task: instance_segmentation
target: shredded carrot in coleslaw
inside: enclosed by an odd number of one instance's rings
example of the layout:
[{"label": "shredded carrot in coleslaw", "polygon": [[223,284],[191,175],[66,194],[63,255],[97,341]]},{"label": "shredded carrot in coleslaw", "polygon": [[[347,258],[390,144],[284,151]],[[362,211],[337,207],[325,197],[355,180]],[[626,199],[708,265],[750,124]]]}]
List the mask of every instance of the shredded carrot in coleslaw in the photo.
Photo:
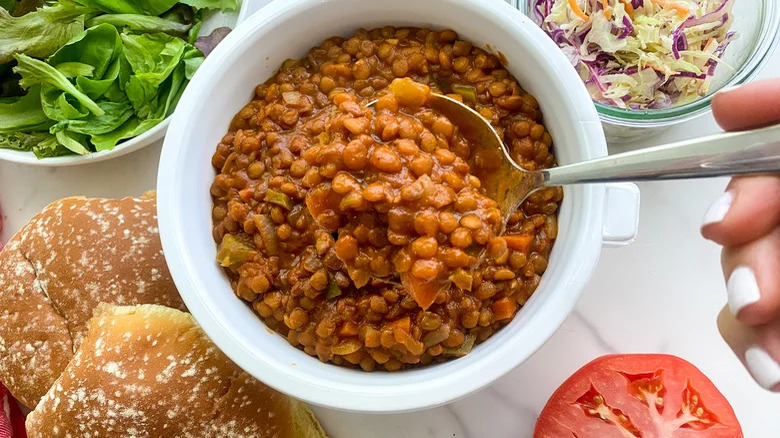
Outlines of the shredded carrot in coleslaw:
[{"label": "shredded carrot in coleslaw", "polygon": [[590,17],[582,11],[577,2],[577,0],[569,0],[569,5],[574,13],[580,18],[586,22],[590,21]]},{"label": "shredded carrot in coleslaw", "polygon": [[608,20],[612,18],[611,8],[610,7],[608,3],[608,0],[601,0],[601,4],[602,4],[605,16]]},{"label": "shredded carrot in coleslaw", "polygon": [[686,103],[707,95],[712,78],[719,65],[730,68],[722,59],[725,50],[738,35],[730,29],[733,20],[732,7],[736,0],[534,0],[536,16],[542,18],[542,27],[563,50],[575,66],[594,100],[616,107],[636,110],[661,109]]},{"label": "shredded carrot in coleslaw", "polygon": [[630,0],[622,0],[623,3],[626,11],[628,15],[632,20],[635,18],[634,15],[635,11],[633,6]]},{"label": "shredded carrot in coleslaw", "polygon": [[650,1],[662,7],[667,9],[671,9],[677,12],[677,15],[683,18],[687,17],[690,13],[690,10],[686,7],[677,3],[672,0],[652,0]]}]

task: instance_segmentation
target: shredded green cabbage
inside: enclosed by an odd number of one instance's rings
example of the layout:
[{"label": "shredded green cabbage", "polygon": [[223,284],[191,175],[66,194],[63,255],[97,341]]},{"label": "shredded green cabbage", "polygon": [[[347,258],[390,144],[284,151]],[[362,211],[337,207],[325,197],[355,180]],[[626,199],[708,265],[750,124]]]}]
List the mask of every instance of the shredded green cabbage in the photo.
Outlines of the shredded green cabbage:
[{"label": "shredded green cabbage", "polygon": [[738,35],[730,30],[733,19],[731,10],[735,0],[535,0],[535,12],[543,28],[567,55],[578,70],[594,100],[613,106],[638,110],[659,109],[684,104],[707,95],[711,80],[718,65],[726,66],[721,57],[728,46]]}]

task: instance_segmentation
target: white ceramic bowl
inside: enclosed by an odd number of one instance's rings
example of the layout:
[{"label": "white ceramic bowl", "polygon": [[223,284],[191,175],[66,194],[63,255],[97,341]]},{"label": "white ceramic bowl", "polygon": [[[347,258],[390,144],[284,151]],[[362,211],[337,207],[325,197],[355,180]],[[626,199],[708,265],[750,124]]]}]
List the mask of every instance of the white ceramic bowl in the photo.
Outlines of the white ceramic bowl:
[{"label": "white ceramic bowl", "polygon": [[[98,162],[122,156],[156,142],[164,137],[171,117],[169,116],[146,132],[120,143],[110,150],[101,151],[85,155],[69,155],[39,159],[31,152],[6,149],[0,148],[0,160],[30,165],[50,167],[71,166]],[[240,18],[248,14],[244,10],[254,10],[260,0],[246,0],[240,2],[240,10],[225,13],[218,11],[207,12],[207,15],[200,30],[200,35],[209,35],[214,28],[222,26],[234,27]]]},{"label": "white ceramic bowl", "polygon": [[[243,369],[278,390],[314,404],[350,411],[375,412],[410,411],[444,404],[483,388],[523,362],[553,334],[572,309],[579,294],[597,262],[603,241],[625,242],[635,236],[638,196],[634,185],[614,186],[612,191],[601,185],[567,187],[560,213],[560,234],[539,288],[513,321],[467,356],[446,363],[394,373],[357,371],[323,363],[288,344],[286,339],[267,329],[255,313],[232,293],[227,277],[215,261],[216,248],[211,236],[211,201],[209,190],[215,174],[210,158],[233,117],[252,97],[255,85],[269,78],[286,58],[299,57],[331,35],[349,35],[359,27],[367,28],[391,24],[455,29],[462,37],[482,46],[489,45],[507,55],[508,67],[526,89],[538,98],[557,147],[556,154],[562,164],[605,155],[607,150],[599,118],[583,85],[566,59],[542,31],[518,11],[499,1],[435,0],[290,0],[273,2],[241,24],[203,64],[185,92],[173,116],[163,148],[158,177],[158,208],[160,232],[169,268],[187,306],[213,341]],[[607,210],[621,214],[614,216],[604,215]]]}]

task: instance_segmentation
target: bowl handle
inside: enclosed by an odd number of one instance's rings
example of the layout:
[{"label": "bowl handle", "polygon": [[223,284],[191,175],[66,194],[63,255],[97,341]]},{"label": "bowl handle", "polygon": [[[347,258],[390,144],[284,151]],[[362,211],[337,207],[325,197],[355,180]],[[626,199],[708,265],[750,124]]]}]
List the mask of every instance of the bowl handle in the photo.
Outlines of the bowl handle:
[{"label": "bowl handle", "polygon": [[605,185],[606,189],[604,223],[602,231],[603,235],[602,239],[605,247],[621,247],[632,243],[637,237],[639,223],[640,201],[640,190],[634,183],[610,183]]}]

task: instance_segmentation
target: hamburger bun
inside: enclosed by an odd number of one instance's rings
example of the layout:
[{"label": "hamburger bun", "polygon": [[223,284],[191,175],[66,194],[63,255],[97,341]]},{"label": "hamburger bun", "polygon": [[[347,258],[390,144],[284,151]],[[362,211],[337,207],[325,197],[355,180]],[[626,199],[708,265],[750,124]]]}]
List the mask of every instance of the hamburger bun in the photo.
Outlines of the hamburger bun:
[{"label": "hamburger bun", "polygon": [[166,307],[151,305],[124,307],[100,305],[89,323],[89,330],[72,360],[60,377],[26,420],[29,438],[97,437],[104,438],[321,438],[326,435],[306,405],[273,390],[248,375],[226,357],[207,337],[190,314]]},{"label": "hamburger bun", "polygon": [[139,198],[109,199],[66,198],[52,203],[31,219],[8,243],[0,252],[0,380],[21,403],[32,409],[49,389],[70,360],[86,332],[86,322],[92,317],[94,308],[102,302],[119,305],[158,304],[184,310],[184,305],[172,281],[163,256],[157,228],[156,203],[153,193]]}]

